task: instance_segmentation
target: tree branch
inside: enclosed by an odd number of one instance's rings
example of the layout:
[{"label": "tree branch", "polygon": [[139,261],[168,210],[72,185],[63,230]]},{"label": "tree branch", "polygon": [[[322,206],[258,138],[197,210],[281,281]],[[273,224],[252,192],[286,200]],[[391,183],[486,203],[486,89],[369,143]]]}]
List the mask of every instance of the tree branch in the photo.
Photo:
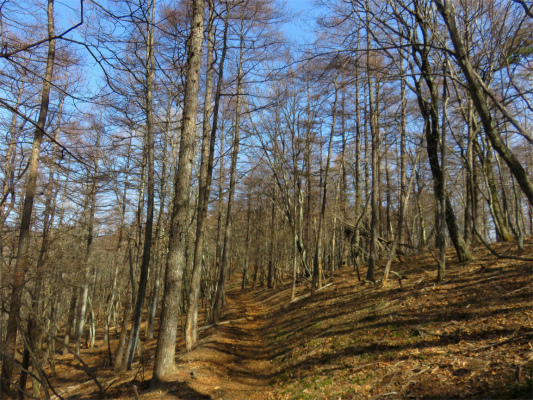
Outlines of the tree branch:
[{"label": "tree branch", "polygon": [[9,52],[7,52],[7,46],[0,50],[0,58],[5,58],[7,59],[21,52],[26,51],[30,49],[38,46],[49,41],[57,39],[61,39],[70,32],[76,29],[82,25],[84,21],[83,14],[83,0],[80,0],[81,18],[80,22],[58,35],[46,38]]}]

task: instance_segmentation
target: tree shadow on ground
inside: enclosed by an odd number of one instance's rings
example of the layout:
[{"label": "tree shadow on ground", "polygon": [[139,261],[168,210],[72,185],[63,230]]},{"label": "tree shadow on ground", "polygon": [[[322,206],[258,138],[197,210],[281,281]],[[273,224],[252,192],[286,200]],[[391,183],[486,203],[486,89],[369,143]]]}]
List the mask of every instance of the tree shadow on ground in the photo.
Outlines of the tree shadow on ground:
[{"label": "tree shadow on ground", "polygon": [[[523,263],[495,263],[493,259],[480,260],[469,263],[450,263],[446,281],[438,283],[433,279],[434,271],[428,273],[425,265],[413,269],[411,264],[396,265],[392,268],[400,273],[410,271],[401,288],[394,281],[385,287],[357,283],[353,272],[345,270],[337,273],[332,285],[307,298],[307,289],[299,291],[296,302],[286,304],[282,309],[270,308],[267,318],[272,328],[268,335],[267,357],[271,360],[275,374],[274,383],[287,393],[295,394],[304,389],[317,392],[321,382],[335,381],[337,388],[344,383],[348,389],[342,392],[342,398],[350,398],[349,388],[371,382],[376,385],[386,384],[389,399],[395,393],[402,398],[446,399],[450,398],[531,399],[531,362],[525,364],[526,351],[533,335],[526,316],[531,309],[531,266]],[[266,304],[274,303],[274,293],[264,290],[249,294],[257,301]],[[420,383],[417,387],[407,387],[401,379]],[[517,368],[522,368],[522,379],[514,378]],[[379,390],[371,397],[381,400]],[[276,295],[275,303],[280,304],[280,296]],[[454,382],[445,383],[448,375]],[[469,362],[480,366],[469,368]],[[289,293],[289,288],[279,288]]]},{"label": "tree shadow on ground", "polygon": [[140,395],[138,399],[176,399],[199,400],[211,400],[210,396],[198,392],[189,386],[188,382],[178,381],[162,381],[152,386],[150,384],[150,380],[141,381],[135,380],[133,381],[128,381],[114,387],[107,392],[104,397],[106,399],[110,399],[127,396],[131,396],[131,400],[135,398],[135,385]]}]

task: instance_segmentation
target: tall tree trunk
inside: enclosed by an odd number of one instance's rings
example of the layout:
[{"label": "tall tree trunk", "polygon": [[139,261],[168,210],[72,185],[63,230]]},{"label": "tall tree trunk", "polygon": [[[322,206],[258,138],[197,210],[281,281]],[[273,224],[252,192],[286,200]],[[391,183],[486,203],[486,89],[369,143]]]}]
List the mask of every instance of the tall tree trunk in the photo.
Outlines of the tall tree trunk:
[{"label": "tall tree trunk", "polygon": [[[218,119],[224,72],[225,59],[227,48],[228,14],[226,15],[224,29],[223,47],[219,65],[218,78],[215,96],[214,110],[211,109],[212,91],[212,85],[215,61],[213,56],[214,44],[214,32],[213,28],[215,13],[213,0],[208,0],[209,16],[207,30],[207,70],[205,92],[202,146],[199,182],[200,182],[194,255],[192,271],[191,287],[189,293],[189,303],[185,331],[186,350],[190,352],[197,344],[197,329],[198,309],[201,284],[203,254],[204,234],[207,216],[207,212],[212,181],[216,136],[218,125]],[[210,125],[211,114],[213,114],[213,125]]]},{"label": "tall tree trunk", "polygon": [[[306,202],[304,219],[305,223],[304,232],[305,236],[303,242],[310,246],[311,240],[311,213],[313,196],[312,195],[313,184],[312,173],[312,152],[313,148],[312,144],[314,116],[314,110],[311,109],[311,96],[309,84],[306,86],[307,92],[306,114],[307,118],[306,122],[305,145],[304,161],[306,172],[305,176],[306,188]],[[311,261],[306,258],[305,265],[309,265]],[[310,273],[306,268],[305,273],[306,274]]]},{"label": "tall tree trunk", "polygon": [[[380,130],[378,122],[378,116],[376,108],[378,103],[378,98],[379,84],[374,82],[370,74],[370,56],[367,51],[367,61],[368,67],[367,71],[369,102],[369,120],[371,139],[371,163],[372,169],[371,210],[370,243],[368,263],[368,268],[366,276],[366,281],[374,282],[374,274],[378,260],[378,254],[377,243],[379,224],[378,212],[379,213],[380,200],[378,196],[379,188],[379,177],[380,165],[379,160],[380,136]],[[374,84],[376,87],[376,97],[374,101]],[[369,39],[367,42],[370,45]]]},{"label": "tall tree trunk", "polygon": [[[151,303],[149,309],[146,333],[146,339],[153,339],[155,322],[160,295],[161,287],[161,282],[163,278],[164,271],[163,266],[164,266],[163,241],[166,223],[164,223],[164,218],[167,190],[167,162],[164,156],[162,160],[160,187],[160,206],[158,215],[155,235],[156,245],[157,264]],[[170,103],[167,112],[166,129],[163,133],[163,149],[166,151],[168,143],[168,136],[171,124],[171,108]]]},{"label": "tall tree trunk", "polygon": [[224,201],[223,203],[224,195],[225,167],[225,159],[224,155],[225,151],[225,134],[220,134],[219,165],[220,163],[219,172],[218,204],[217,213],[217,230],[215,244],[215,269],[219,270],[220,266],[222,249],[222,227],[223,223]]},{"label": "tall tree trunk", "polygon": [[230,178],[226,219],[224,233],[224,240],[220,272],[218,283],[215,295],[215,300],[213,310],[213,323],[219,323],[221,316],[221,309],[225,293],[225,286],[232,231],[232,213],[233,201],[235,190],[237,166],[240,142],[240,134],[242,99],[243,62],[244,42],[244,37],[241,36],[240,51],[237,82],[237,90],[236,109],[235,124],[232,147],[230,174]]},{"label": "tall tree trunk", "polygon": [[325,168],[322,189],[322,198],[318,224],[317,235],[318,240],[317,241],[315,252],[313,273],[311,289],[311,295],[313,296],[318,288],[320,288],[322,283],[320,279],[322,272],[321,268],[322,262],[322,243],[323,227],[325,219],[325,215],[327,202],[327,196],[329,173],[332,150],[336,121],[338,97],[338,83],[337,78],[334,83],[334,99],[331,112],[332,118]]},{"label": "tall tree trunk", "polygon": [[[306,249],[303,242],[303,232],[304,196],[302,190],[302,182],[299,169],[298,160],[298,156],[300,152],[300,147],[302,142],[299,129],[291,129],[292,176],[293,182],[293,201],[294,203],[293,210],[290,209],[290,203],[288,209],[294,217],[290,220],[293,232],[293,270],[291,296],[290,301],[294,300],[296,296],[296,283],[299,271],[300,262],[304,267],[304,272],[308,269],[306,264],[307,258]],[[291,196],[288,192],[286,196]]]},{"label": "tall tree trunk", "polygon": [[85,318],[87,307],[89,291],[89,286],[91,267],[89,262],[91,253],[94,236],[94,227],[96,207],[96,198],[98,173],[100,138],[104,127],[100,125],[96,127],[97,136],[95,145],[96,151],[94,161],[92,181],[91,181],[85,208],[89,214],[87,218],[87,239],[85,252],[82,263],[84,271],[81,284],[81,292],[78,301],[78,317],[76,329],[76,336],[75,353],[79,355],[82,337],[86,318]]},{"label": "tall tree trunk", "polygon": [[344,222],[348,220],[348,211],[347,207],[348,191],[346,159],[347,148],[346,123],[346,111],[345,106],[346,102],[345,98],[346,94],[346,90],[343,90],[342,94],[341,129],[342,140],[340,173],[339,178],[340,216],[341,221],[339,224],[339,248],[340,246],[339,255],[340,256],[339,263],[339,267],[347,266],[348,243],[344,234],[346,231]]},{"label": "tall tree trunk", "polygon": [[437,281],[440,282],[444,280],[446,271],[446,194],[446,134],[447,112],[447,105],[448,99],[447,95],[446,68],[447,59],[444,64],[443,71],[443,111],[441,132],[440,147],[441,163],[442,179],[441,186],[442,194],[439,199],[439,230],[438,234],[439,242],[439,263],[438,268]]},{"label": "tall tree trunk", "polygon": [[47,0],[47,12],[48,48],[45,71],[42,88],[39,114],[34,136],[28,170],[29,174],[26,187],[17,250],[17,258],[13,275],[12,291],[10,301],[10,310],[7,325],[3,351],[7,356],[2,358],[2,369],[0,377],[0,398],[8,398],[12,376],[13,364],[10,359],[14,359],[16,352],[16,345],[22,297],[25,281],[25,275],[29,267],[30,260],[29,253],[31,220],[37,183],[41,145],[43,141],[49,106],[50,93],[55,57],[54,20],[54,0]]},{"label": "tall tree trunk", "polygon": [[245,247],[244,260],[242,280],[241,289],[245,290],[248,280],[249,262],[250,256],[249,256],[251,241],[251,215],[252,193],[251,186],[250,184],[248,196],[247,213],[247,223],[246,232]]},{"label": "tall tree trunk", "polygon": [[271,224],[270,228],[269,249],[269,255],[267,281],[267,288],[271,289],[275,287],[275,281],[274,277],[275,273],[275,261],[276,257],[275,252],[276,231],[277,209],[276,205],[278,194],[278,186],[274,184],[274,188],[272,197],[271,212]]},{"label": "tall tree trunk", "polygon": [[[459,261],[462,262],[468,261],[473,259],[460,231],[454,211],[450,200],[446,193],[444,182],[443,171],[439,163],[439,155],[438,148],[441,134],[440,134],[438,101],[439,97],[429,59],[429,45],[425,43],[416,46],[415,50],[420,56],[421,79],[415,81],[416,91],[419,107],[425,122],[424,130],[427,143],[427,152],[434,183],[434,190],[437,201],[441,201],[443,196],[445,203],[446,222],[450,236],[455,248]],[[424,79],[429,90],[430,96],[429,100],[426,99],[422,89],[420,80]],[[427,22],[419,19],[420,26],[422,30],[427,31]],[[429,37],[426,31],[424,38]]]},{"label": "tall tree trunk", "polygon": [[464,220],[464,239],[468,246],[472,244],[475,236],[473,227],[475,216],[477,212],[476,207],[477,205],[474,200],[475,196],[474,194],[476,177],[474,174],[475,162],[473,154],[473,140],[476,133],[473,130],[473,126],[472,122],[473,116],[472,110],[469,106],[467,121],[468,129],[467,145],[466,154],[464,158],[467,166],[467,172],[464,178],[465,201]]},{"label": "tall tree trunk", "polygon": [[[400,218],[402,218],[402,223],[399,223],[397,229],[397,236],[400,244],[398,248],[400,254],[405,253],[405,248],[401,244],[406,243],[405,231],[403,222],[404,218],[400,217],[405,217],[405,208],[407,204],[403,199],[408,196],[406,193],[407,189],[406,166],[406,136],[407,114],[406,79],[403,75],[405,74],[404,62],[405,58],[404,51],[400,49],[401,59],[400,61],[401,65],[400,72],[402,75],[400,86],[400,100],[401,104],[400,117],[400,175],[399,179],[400,183],[399,208],[399,212]],[[402,29],[399,27],[400,33]],[[413,177],[414,173],[415,168],[413,170]]]},{"label": "tall tree trunk", "polygon": [[147,210],[142,260],[136,302],[133,312],[132,331],[128,354],[127,365],[127,369],[131,369],[136,344],[137,344],[148,279],[151,257],[152,239],[154,212],[155,182],[155,172],[154,149],[155,144],[154,131],[152,89],[155,73],[154,39],[155,23],[155,0],[151,0],[149,7],[147,26],[147,43],[146,68],[145,73],[146,77],[145,88],[146,132],[146,141],[145,145],[147,157],[148,170],[147,183]]},{"label": "tall tree trunk", "polygon": [[205,0],[194,0],[192,6],[191,28],[189,42],[184,99],[183,117],[181,132],[181,140],[174,192],[173,206],[169,236],[169,248],[166,269],[165,286],[159,335],[157,345],[152,383],[156,383],[165,375],[173,372],[175,365],[175,345],[182,291],[182,281],[185,264],[185,248],[189,214],[189,196],[191,181],[194,147],[196,118],[198,103],[198,96],[204,23]]},{"label": "tall tree trunk", "polygon": [[[28,341],[36,361],[40,365],[43,329],[42,322],[39,321],[43,310],[42,304],[45,294],[43,293],[45,278],[45,269],[46,255],[50,240],[49,236],[53,219],[53,215],[52,211],[55,181],[54,177],[55,171],[55,164],[57,151],[57,141],[59,136],[64,98],[62,98],[58,110],[58,125],[55,130],[48,177],[48,182],[45,195],[45,204],[42,237],[41,247],[38,258],[36,270],[37,274],[33,296],[32,310],[28,324]],[[37,379],[32,378],[32,391],[37,398],[40,394],[40,384]],[[33,361],[33,371],[37,371],[37,366]],[[24,370],[20,374],[27,374]],[[20,388],[25,390],[25,386]]]},{"label": "tall tree trunk", "polygon": [[[356,127],[355,138],[354,161],[355,165],[354,172],[354,190],[355,194],[354,211],[355,216],[360,220],[362,217],[364,212],[362,204],[361,171],[361,140],[364,130],[361,129],[361,111],[359,101],[355,101],[355,121]],[[352,257],[354,265],[354,268],[357,267],[358,280],[360,281],[359,267],[360,247],[360,235],[359,224],[355,224],[354,228],[347,235],[349,244],[350,252],[356,256]],[[359,80],[357,79],[355,83],[355,87],[356,99],[359,99],[360,91]],[[356,76],[358,76],[359,68],[358,64],[355,66]],[[354,243],[357,248],[358,249],[354,252]]]}]

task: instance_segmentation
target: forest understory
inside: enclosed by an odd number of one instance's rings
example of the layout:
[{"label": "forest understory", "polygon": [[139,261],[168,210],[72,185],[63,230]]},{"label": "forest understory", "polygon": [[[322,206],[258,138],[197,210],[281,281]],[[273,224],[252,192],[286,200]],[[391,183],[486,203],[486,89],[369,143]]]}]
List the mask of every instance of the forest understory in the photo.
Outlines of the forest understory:
[{"label": "forest understory", "polygon": [[[273,289],[263,287],[240,289],[241,274],[236,271],[230,281],[222,321],[216,326],[200,327],[198,347],[188,354],[184,350],[183,335],[177,337],[177,372],[154,387],[150,383],[157,339],[142,342],[142,360],[136,359],[130,372],[120,374],[108,365],[108,348],[102,344],[103,326],[95,349],[82,349],[80,355],[105,391],[102,397],[94,381],[72,355],[57,356],[55,376],[49,377],[56,394],[54,399],[236,399],[530,399],[532,391],[533,339],[533,278],[531,262],[496,258],[481,246],[474,249],[475,261],[458,263],[450,248],[447,277],[443,282],[436,283],[436,262],[430,252],[412,256],[393,263],[392,270],[402,277],[383,286],[358,281],[354,268],[346,267],[336,271],[313,297],[309,296],[309,283],[299,281],[297,298],[290,303],[291,283],[288,279]],[[528,238],[523,251],[518,250],[516,244],[498,243],[492,247],[500,254],[513,257],[533,254],[533,238]],[[118,338],[112,334],[111,349],[117,346]]]}]

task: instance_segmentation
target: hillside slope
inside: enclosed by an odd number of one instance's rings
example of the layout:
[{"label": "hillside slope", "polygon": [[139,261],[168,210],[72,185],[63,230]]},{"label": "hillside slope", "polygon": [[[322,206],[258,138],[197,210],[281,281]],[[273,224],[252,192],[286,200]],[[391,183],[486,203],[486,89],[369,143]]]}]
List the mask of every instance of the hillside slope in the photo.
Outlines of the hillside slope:
[{"label": "hillside slope", "polygon": [[[385,288],[357,283],[350,271],[344,271],[333,279],[333,284],[325,288],[313,299],[307,298],[289,305],[272,316],[271,361],[277,371],[273,384],[276,399],[395,399],[399,398],[444,399],[456,398],[471,399],[531,399],[533,395],[531,383],[533,354],[532,263],[513,260],[497,260],[478,249],[476,261],[460,265],[450,263],[447,278],[443,283],[435,283],[435,262],[431,256],[412,257],[405,262],[394,265],[393,269],[406,277],[402,282],[392,282]],[[497,248],[502,252],[510,246],[501,244]],[[530,241],[527,253],[533,254]]]},{"label": "hillside slope", "polygon": [[[135,364],[135,370],[117,378],[110,369],[99,366],[97,354],[92,358],[92,366],[100,374],[106,398],[134,399],[134,385],[138,387],[139,399],[385,399],[530,399],[532,391],[533,340],[533,279],[531,262],[515,260],[498,260],[481,247],[475,251],[476,261],[458,265],[451,251],[447,277],[443,283],[436,283],[435,260],[427,254],[412,257],[393,265],[393,270],[406,278],[400,282],[393,280],[384,288],[377,285],[359,283],[352,269],[342,268],[312,299],[306,295],[310,290],[301,282],[297,300],[289,304],[291,283],[287,282],[274,290],[264,288],[240,290],[236,279],[228,290],[224,320],[219,326],[203,328],[200,333],[199,347],[189,354],[178,353],[178,373],[156,388],[148,388],[155,340],[144,345],[144,365]],[[54,381],[67,398],[95,398],[94,384],[75,385],[59,375]],[[495,249],[507,255],[519,255],[512,244],[496,244]],[[533,241],[529,240],[522,256],[530,258],[533,253]],[[66,374],[71,360],[65,359],[63,367]],[[177,348],[184,348],[180,339]]]}]

